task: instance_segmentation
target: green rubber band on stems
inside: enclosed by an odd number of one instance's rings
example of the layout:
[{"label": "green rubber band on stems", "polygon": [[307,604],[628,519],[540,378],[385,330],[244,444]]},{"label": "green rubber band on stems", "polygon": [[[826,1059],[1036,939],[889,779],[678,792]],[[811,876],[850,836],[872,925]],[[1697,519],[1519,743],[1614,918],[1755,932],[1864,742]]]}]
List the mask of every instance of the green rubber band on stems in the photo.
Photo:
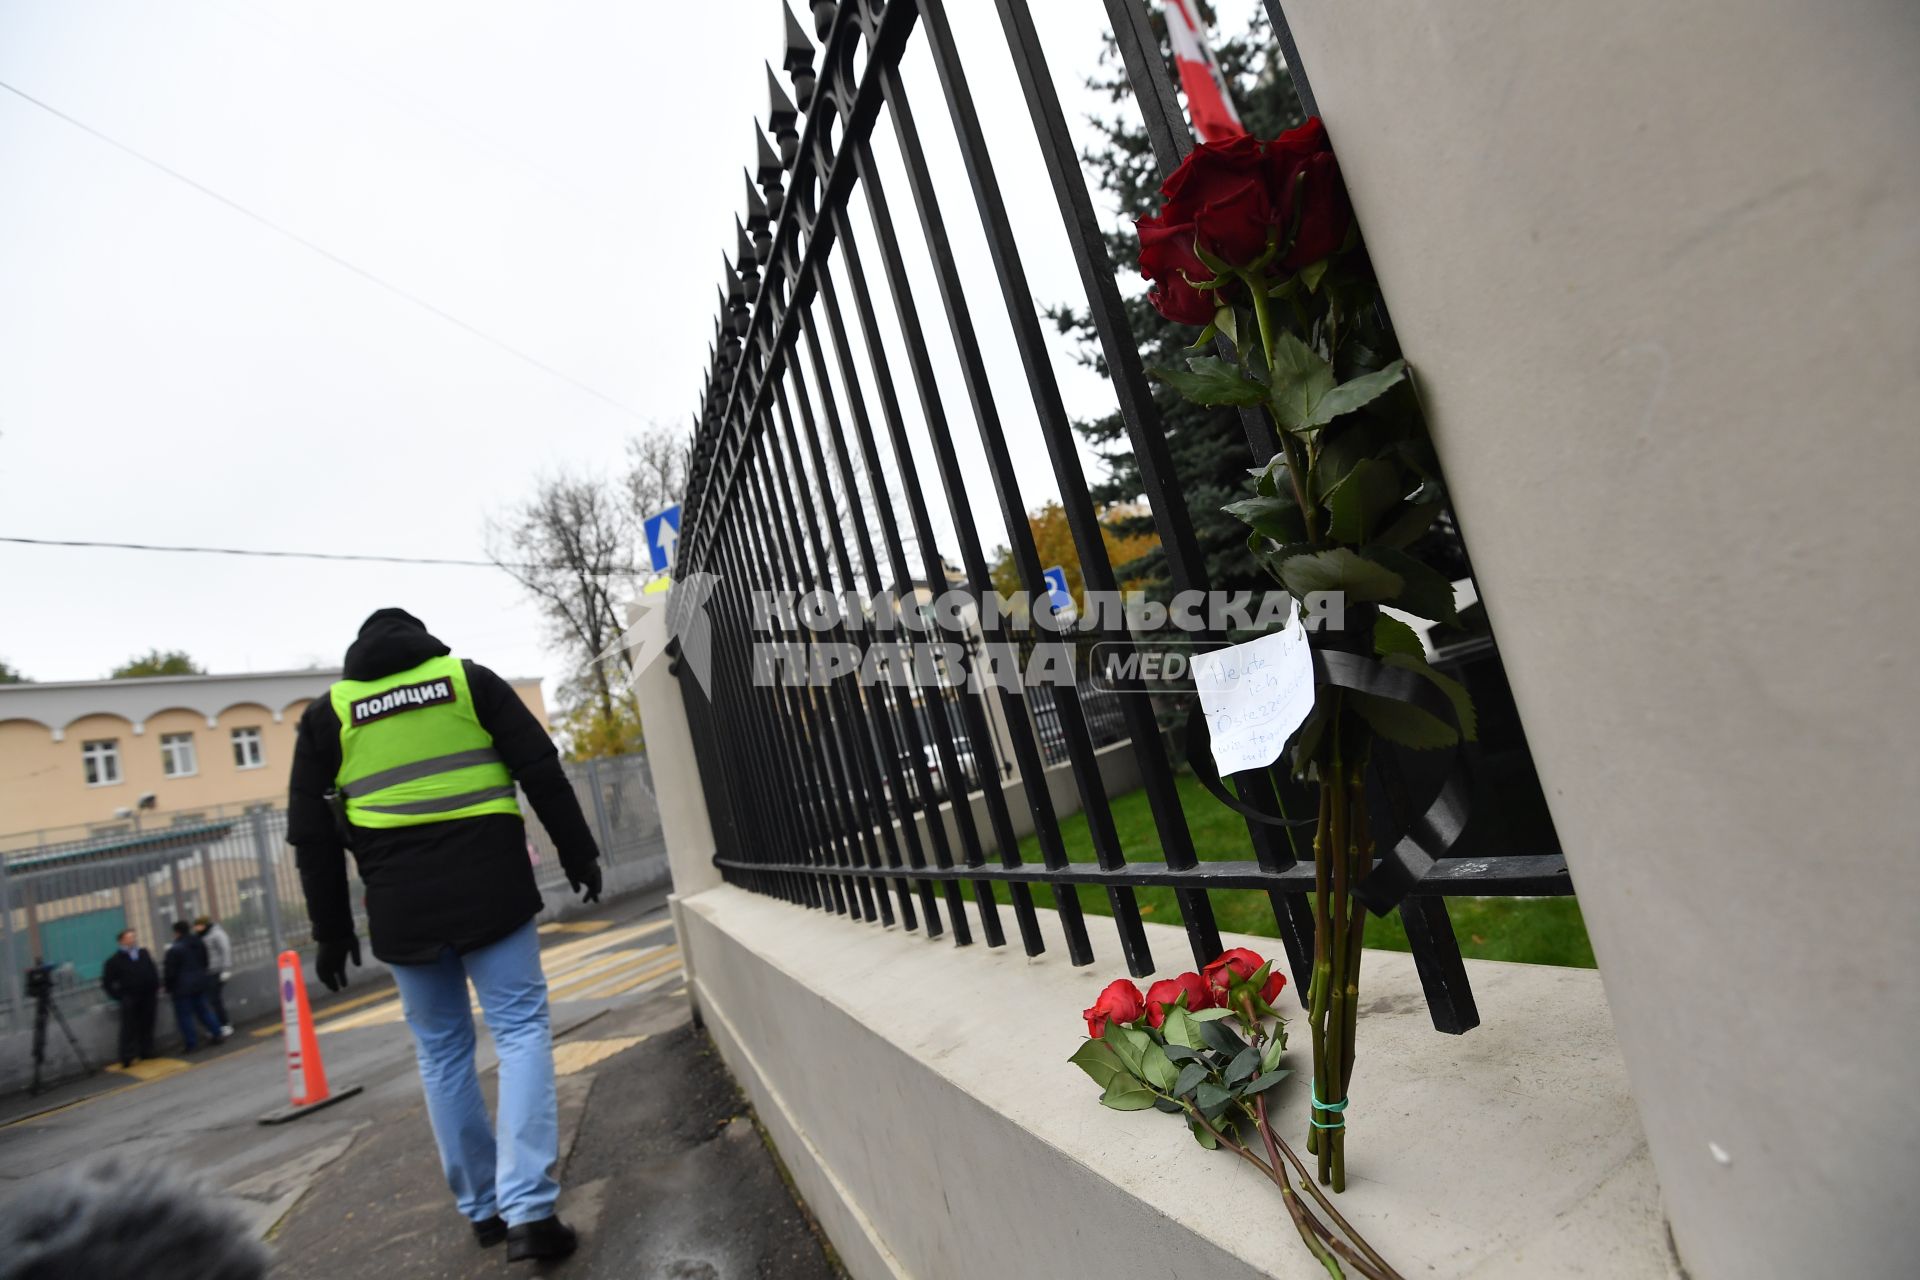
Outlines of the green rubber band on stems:
[{"label": "green rubber band on stems", "polygon": [[[1316,1112],[1343,1112],[1350,1102],[1350,1098],[1344,1098],[1333,1104],[1322,1103],[1317,1095],[1317,1090],[1310,1087],[1313,1107]],[[1333,1123],[1324,1123],[1310,1116],[1309,1123],[1313,1128],[1324,1130],[1340,1129],[1345,1127],[1344,1117]]]}]

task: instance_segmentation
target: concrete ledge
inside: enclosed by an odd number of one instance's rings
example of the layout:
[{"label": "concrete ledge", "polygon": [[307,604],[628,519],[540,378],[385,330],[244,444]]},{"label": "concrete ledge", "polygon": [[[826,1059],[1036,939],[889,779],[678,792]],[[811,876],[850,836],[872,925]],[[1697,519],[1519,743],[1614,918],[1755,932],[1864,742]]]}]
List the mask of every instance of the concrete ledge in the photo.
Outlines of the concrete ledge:
[{"label": "concrete ledge", "polygon": [[[1101,1109],[1093,1084],[1065,1060],[1081,1039],[1079,1012],[1122,969],[1112,937],[1094,920],[1098,965],[1071,968],[1053,914],[1041,913],[1050,951],[1036,959],[867,925],[723,886],[674,902],[682,943],[705,1022],[849,1269],[856,1277],[1324,1276],[1299,1243],[1271,1186],[1232,1158],[1200,1149],[1171,1117]],[[1674,1277],[1658,1193],[1595,972],[1469,961],[1486,1023],[1457,1039],[1431,1030],[1409,956],[1368,951],[1348,1190],[1339,1207],[1409,1277]],[[1187,955],[1181,930],[1147,926],[1166,974]],[[1306,1082],[1297,1076],[1281,1086],[1280,1110],[1305,1125]],[[1227,943],[1274,951],[1273,940],[1232,937]],[[1303,1032],[1288,1058],[1299,1069],[1307,1062]]]}]

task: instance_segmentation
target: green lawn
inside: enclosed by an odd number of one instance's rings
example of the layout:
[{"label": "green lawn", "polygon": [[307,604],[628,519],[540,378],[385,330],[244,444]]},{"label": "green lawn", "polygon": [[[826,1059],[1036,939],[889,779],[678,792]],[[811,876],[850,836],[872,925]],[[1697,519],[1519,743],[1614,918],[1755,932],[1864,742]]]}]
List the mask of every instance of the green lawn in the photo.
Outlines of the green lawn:
[{"label": "green lawn", "polygon": [[[1595,961],[1578,907],[1574,899],[1450,898],[1446,901],[1463,954],[1475,958],[1594,968]],[[1184,769],[1177,779],[1193,840],[1203,859],[1251,860],[1253,855],[1244,820],[1209,795]],[[1110,805],[1123,850],[1133,859],[1158,860],[1163,854],[1143,789],[1114,798]],[[1278,936],[1267,894],[1250,890],[1221,890],[1209,895],[1221,930],[1263,936]],[[1180,924],[1181,915],[1171,888],[1145,888],[1136,891],[1143,915],[1157,923]],[[1367,946],[1404,952],[1409,947],[1397,914],[1369,920],[1365,934]],[[1094,861],[1085,815],[1075,814],[1061,822],[1063,838],[1072,861]],[[1084,886],[1078,889],[1086,913],[1112,914],[1105,889]],[[1041,861],[1037,838],[1023,839],[1020,851],[1025,861]],[[1035,885],[1034,898],[1041,906],[1054,906],[1052,889]],[[994,885],[999,901],[1010,901],[1007,885]]]}]

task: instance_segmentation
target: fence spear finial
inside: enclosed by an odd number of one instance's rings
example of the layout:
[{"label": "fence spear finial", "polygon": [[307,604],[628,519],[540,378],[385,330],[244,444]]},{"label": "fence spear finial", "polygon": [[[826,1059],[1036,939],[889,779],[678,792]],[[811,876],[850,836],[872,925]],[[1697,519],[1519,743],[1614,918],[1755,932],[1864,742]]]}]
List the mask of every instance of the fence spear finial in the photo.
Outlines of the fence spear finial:
[{"label": "fence spear finial", "polygon": [[794,84],[798,102],[804,106],[812,97],[816,79],[813,68],[813,43],[792,10],[783,0],[782,8],[785,19],[786,31],[783,69],[787,71]]}]

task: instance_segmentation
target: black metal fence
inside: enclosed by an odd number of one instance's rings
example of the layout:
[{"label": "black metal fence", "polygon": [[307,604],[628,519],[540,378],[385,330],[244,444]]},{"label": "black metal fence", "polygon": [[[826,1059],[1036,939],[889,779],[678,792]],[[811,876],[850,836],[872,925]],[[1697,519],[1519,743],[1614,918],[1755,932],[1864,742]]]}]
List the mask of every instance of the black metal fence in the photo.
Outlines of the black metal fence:
[{"label": "black metal fence", "polygon": [[[962,424],[976,431],[1021,587],[1040,598],[1047,590],[977,327],[1005,318],[1026,379],[1016,419],[1043,439],[1089,592],[1118,588],[1035,302],[944,0],[816,0],[811,34],[789,12],[782,64],[792,95],[774,78],[716,324],[711,375],[699,415],[675,576],[715,575],[703,606],[711,643],[710,688],[684,660],[679,667],[724,877],[753,890],[966,944],[1008,942],[1006,914],[1028,955],[1045,947],[1030,886],[1052,885],[1071,962],[1095,959],[1077,887],[1104,888],[1127,966],[1138,977],[1155,969],[1135,894],[1143,885],[1173,888],[1196,963],[1221,951],[1210,891],[1265,890],[1296,977],[1310,968],[1312,865],[1281,828],[1249,821],[1253,861],[1214,861],[1193,843],[1171,755],[1149,698],[1125,681],[1096,715],[1073,683],[1050,690],[1037,718],[1024,706],[1029,691],[993,687],[926,698],[848,674],[820,682],[770,685],[754,680],[755,592],[882,593],[882,583],[946,582],[926,485],[940,486],[963,586],[978,601],[991,580],[953,433]],[[994,0],[1176,590],[1208,588],[1207,571],[1123,308],[1112,262],[1026,0]],[[1445,896],[1570,894],[1563,859],[1541,850],[1517,856],[1441,859],[1400,908],[1437,1027],[1457,1034],[1478,1021],[1444,902]],[[1193,143],[1140,0],[1105,2],[1162,173],[1176,165]],[[1153,862],[1122,846],[1095,753],[1098,742],[1129,740],[1162,853]],[[901,67],[913,40],[923,40],[937,79],[936,125],[953,131],[971,189],[958,192],[935,184]],[[938,298],[918,297],[874,148],[889,131]],[[1024,862],[1003,789],[986,784],[979,804],[947,805],[932,776],[963,777],[963,752],[984,779],[1018,778],[1040,855]],[[1055,759],[1070,771],[1095,855],[1092,863],[1070,863],[1044,773]],[[947,218],[979,217],[994,274],[965,276],[948,238]],[[1243,802],[1277,814],[1290,785],[1277,769],[1235,775]],[[924,317],[957,363],[965,406],[942,396]],[[1243,413],[1250,463],[1264,463],[1279,447],[1263,415]],[[1276,5],[1268,4],[1304,102],[1312,102]],[[994,758],[988,698],[996,699],[1011,761]],[[1108,618],[1100,649],[1124,654],[1135,639]],[[850,639],[841,628],[790,637],[802,648]],[[920,431],[910,433],[903,393],[917,400]],[[884,327],[874,294],[875,278],[892,304]],[[695,602],[675,591],[677,629]],[[1006,645],[1005,628],[986,625],[983,640]],[[852,202],[867,214],[856,235]]]}]

